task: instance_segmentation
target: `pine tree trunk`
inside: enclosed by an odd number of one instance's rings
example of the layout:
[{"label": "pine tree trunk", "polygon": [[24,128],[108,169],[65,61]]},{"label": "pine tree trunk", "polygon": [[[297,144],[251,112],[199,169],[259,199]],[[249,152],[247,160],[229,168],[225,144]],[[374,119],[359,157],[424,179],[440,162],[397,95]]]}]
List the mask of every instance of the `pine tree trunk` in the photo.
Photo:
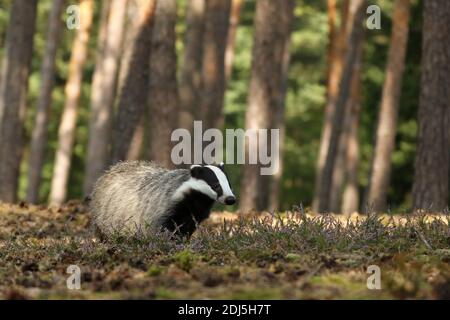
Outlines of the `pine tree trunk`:
[{"label": "pine tree trunk", "polygon": [[39,199],[39,188],[41,180],[41,174],[44,161],[45,149],[47,141],[47,128],[52,98],[52,93],[54,84],[55,70],[55,63],[56,55],[60,34],[62,28],[61,19],[61,15],[64,3],[64,0],[54,0],[51,9],[49,16],[46,47],[41,69],[41,79],[39,97],[37,103],[36,117],[32,135],[30,150],[29,162],[26,200],[31,203],[37,203]]},{"label": "pine tree trunk", "polygon": [[[138,0],[128,0],[127,3],[126,15],[124,23],[124,33],[123,46],[122,53],[120,61],[120,68],[118,77],[117,92],[120,93],[124,87],[125,81],[127,75],[132,53],[131,49],[134,42],[134,38],[136,31],[134,27],[139,17],[138,6]],[[117,94],[115,99],[118,100]]]},{"label": "pine tree trunk", "polygon": [[241,11],[244,0],[232,0],[231,7],[229,27],[228,36],[225,54],[225,78],[227,83],[231,76],[233,65],[235,49],[236,38],[236,34],[239,23]]},{"label": "pine tree trunk", "polygon": [[203,55],[203,41],[205,10],[205,0],[188,0],[186,11],[186,30],[184,42],[185,46],[184,50],[183,63],[181,69],[181,77],[179,89],[180,105],[180,126],[188,130],[192,133],[194,120],[201,120],[201,115],[199,109],[199,103],[201,100],[201,75]]},{"label": "pine tree trunk", "polygon": [[89,194],[95,182],[109,163],[110,155],[110,147],[112,131],[113,108],[115,99],[116,87],[118,77],[119,61],[122,49],[122,43],[127,0],[113,0],[110,6],[110,11],[106,21],[100,22],[107,25],[105,39],[99,38],[99,48],[98,53],[99,57],[93,78],[93,82],[91,94],[91,111],[89,129],[89,139],[87,155],[86,170],[84,186],[84,194]]},{"label": "pine tree trunk", "polygon": [[340,29],[337,29],[335,24],[336,16],[336,0],[328,0],[328,17],[329,33],[328,56],[327,91],[327,101],[325,109],[324,122],[322,129],[319,152],[316,169],[315,182],[315,189],[312,207],[313,211],[319,211],[319,204],[323,186],[321,182],[323,178],[323,173],[331,136],[331,130],[335,112],[338,93],[339,93],[339,82],[341,78],[346,49],[346,45],[348,34],[348,23],[347,18],[349,14],[349,0],[345,0],[342,7],[341,22]]},{"label": "pine tree trunk", "polygon": [[[357,176],[358,162],[358,130],[360,103],[361,69],[363,50],[363,36],[354,44],[356,47],[356,54],[355,59],[351,66],[352,70],[351,86],[349,95],[346,104],[342,130],[338,148],[338,152],[334,167],[330,196],[329,211],[336,213],[340,213],[343,206],[344,208],[344,201],[345,189],[356,190],[352,187],[358,186]],[[359,199],[346,199],[353,202]],[[352,192],[349,196],[356,193]]]},{"label": "pine tree trunk", "polygon": [[133,44],[127,49],[131,51],[129,61],[129,65],[126,69],[127,73],[125,77],[118,104],[118,114],[116,118],[116,124],[114,132],[114,142],[113,163],[121,160],[125,160],[129,151],[131,142],[139,124],[140,119],[144,117],[148,96],[147,91],[149,87],[149,76],[151,48],[151,37],[152,33],[154,16],[156,5],[156,0],[138,0],[138,7],[139,16],[136,20],[133,26]]},{"label": "pine tree trunk", "polygon": [[[280,111],[280,105],[285,92],[285,77],[288,73],[283,68],[283,63],[285,59],[284,51],[286,47],[287,37],[289,37],[288,28],[285,24],[290,23],[288,19],[283,18],[284,6],[292,5],[292,2],[282,1],[259,0],[256,5],[256,12],[254,26],[253,58],[250,85],[246,115],[246,129],[270,129],[274,124],[273,115]],[[257,154],[258,150],[252,150],[247,145],[246,156],[246,163],[243,169],[243,177],[241,187],[240,209],[243,211],[267,209],[269,195],[269,188],[270,176],[261,176],[259,164],[248,164],[248,156],[251,152]]]},{"label": "pine tree trunk", "polygon": [[425,209],[438,212],[448,207],[450,148],[450,133],[449,129],[450,123],[450,2],[445,0],[429,0],[424,2],[424,15],[422,53],[422,66],[421,87],[419,107],[419,120],[418,145],[415,163],[415,172],[413,190],[413,204],[415,209]]},{"label": "pine tree trunk", "polygon": [[360,41],[355,61],[353,65],[353,72],[351,92],[349,100],[350,118],[348,126],[345,166],[346,170],[346,182],[342,198],[342,202],[341,213],[348,214],[357,212],[359,207],[359,183],[358,179],[359,149],[358,132],[361,107],[362,70],[363,50],[363,41]]},{"label": "pine tree trunk", "polygon": [[205,26],[203,40],[202,82],[202,91],[201,114],[204,121],[203,130],[210,128],[215,128],[222,129],[224,120],[223,117],[223,110],[225,86],[225,52],[229,23],[229,19],[231,4],[231,0],[207,0],[205,8]]},{"label": "pine tree trunk", "polygon": [[[125,22],[125,31],[123,48],[123,52],[121,57],[117,92],[122,92],[128,72],[132,54],[132,50],[131,49],[133,45],[135,33],[133,26],[136,22],[139,16],[138,0],[128,0],[127,5],[127,10]],[[141,159],[143,148],[145,125],[147,121],[146,117],[142,116],[139,121],[139,123],[133,134],[126,157],[122,160],[137,160]],[[119,100],[119,95],[116,95],[116,100]]]},{"label": "pine tree trunk", "polygon": [[6,46],[0,79],[0,197],[0,201],[11,202],[16,201],[19,170],[22,155],[23,125],[26,107],[26,101],[28,85],[28,79],[32,54],[33,44],[33,37],[35,29],[36,13],[37,0],[16,0],[12,4],[6,39]]},{"label": "pine tree trunk", "polygon": [[126,155],[126,160],[137,160],[141,159],[142,155],[143,151],[142,153],[144,143],[145,127],[144,122],[145,124],[146,117],[142,117],[134,133],[127,156]]},{"label": "pine tree trunk", "polygon": [[363,34],[363,28],[362,24],[364,15],[365,4],[365,0],[355,0],[350,2],[348,21],[346,49],[345,61],[339,85],[339,93],[337,97],[333,118],[330,130],[330,137],[324,166],[322,171],[320,193],[318,197],[319,201],[318,211],[324,212],[329,210],[329,205],[334,165],[336,160],[339,142],[342,130],[346,103],[350,92],[352,73],[352,65],[357,54],[357,46]]},{"label": "pine tree trunk", "polygon": [[344,214],[350,214],[358,211],[359,205],[359,188],[358,175],[359,153],[358,130],[359,126],[360,102],[358,101],[352,105],[352,112],[350,125],[350,129],[348,137],[346,159],[346,171],[347,179],[342,198],[342,205],[341,212]]},{"label": "pine tree trunk", "polygon": [[352,105],[350,97],[346,103],[343,124],[343,128],[338,144],[339,142],[336,158],[334,165],[332,176],[330,196],[329,205],[329,211],[335,213],[339,213],[340,209],[342,194],[343,185],[346,178],[346,164],[347,146],[349,138],[349,134],[350,124],[352,119],[352,115],[351,110]]},{"label": "pine tree trunk", "polygon": [[[342,66],[342,55],[339,49],[344,38],[338,31],[336,27],[336,14],[337,16],[336,0],[327,0],[328,14],[328,44],[327,61],[328,65],[327,76],[327,106],[325,110],[327,117],[325,117],[325,121],[331,121],[333,108],[330,102],[335,100],[335,97],[337,93],[337,82],[339,78],[338,75],[338,71],[341,72]],[[329,139],[321,138],[321,145],[318,162],[322,163],[322,167],[325,159],[325,153],[326,149],[325,140],[329,140],[330,126],[326,122],[323,127],[324,133],[323,131],[322,136],[327,135]],[[318,164],[316,171],[316,188],[320,187],[320,183],[318,183],[321,172]],[[318,199],[313,199],[313,210],[319,210],[316,208]],[[337,181],[339,177],[333,176],[333,183]],[[318,195],[318,189],[314,195]],[[331,203],[333,203],[335,199],[331,199]],[[342,145],[340,143],[340,149],[342,149]],[[345,20],[341,23],[344,24]]]},{"label": "pine tree trunk", "polygon": [[83,70],[86,61],[88,45],[89,35],[92,23],[93,13],[93,0],[80,0],[80,25],[75,38],[69,65],[69,77],[66,84],[65,91],[65,101],[64,108],[58,134],[58,144],[52,180],[50,196],[49,200],[51,204],[60,204],[65,201],[67,193],[67,187],[71,163],[75,134],[77,115],[77,111],[81,90]]},{"label": "pine tree trunk", "polygon": [[336,64],[338,56],[338,35],[339,37],[338,31],[336,27],[337,9],[336,0],[327,0],[328,27],[328,37],[327,60],[327,65],[328,63],[327,70],[327,95],[330,90],[329,88],[331,84],[332,71]]},{"label": "pine tree trunk", "polygon": [[372,164],[368,196],[368,206],[377,212],[386,211],[387,201],[387,194],[389,186],[391,167],[391,158],[395,145],[395,141],[399,103],[401,93],[402,79],[404,67],[408,36],[408,30],[410,10],[410,0],[396,0],[393,18],[393,25],[385,79],[376,135],[376,142]]},{"label": "pine tree trunk", "polygon": [[171,159],[171,152],[172,148],[171,135],[172,131],[177,127],[178,99],[176,72],[177,62],[175,48],[175,26],[177,18],[177,11],[176,0],[158,1],[155,16],[155,22],[152,39],[152,47],[151,51],[152,59],[150,63],[150,71],[151,77],[149,90],[150,118],[150,159],[166,167],[173,167],[173,163]]},{"label": "pine tree trunk", "polygon": [[269,210],[273,212],[280,209],[280,197],[282,186],[283,166],[285,138],[285,101],[288,85],[288,76],[290,57],[290,53],[291,35],[293,18],[295,7],[295,0],[287,0],[283,5],[282,11],[283,17],[283,22],[281,26],[286,28],[285,32],[283,54],[282,60],[281,83],[281,89],[279,101],[279,110],[277,110],[273,116],[273,121],[272,128],[278,128],[280,131],[279,140],[279,169],[272,177],[270,188],[268,206]]}]

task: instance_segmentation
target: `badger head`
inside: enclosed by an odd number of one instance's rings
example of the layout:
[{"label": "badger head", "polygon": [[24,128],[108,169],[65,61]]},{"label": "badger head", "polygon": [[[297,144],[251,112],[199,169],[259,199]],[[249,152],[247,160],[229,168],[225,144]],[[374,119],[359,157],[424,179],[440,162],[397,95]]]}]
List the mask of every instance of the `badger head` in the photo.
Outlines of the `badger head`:
[{"label": "badger head", "polygon": [[191,178],[188,182],[189,187],[208,196],[214,200],[226,205],[232,205],[236,202],[236,198],[231,189],[230,183],[224,170],[224,165],[222,162],[219,166],[209,165],[192,165],[190,169]]}]

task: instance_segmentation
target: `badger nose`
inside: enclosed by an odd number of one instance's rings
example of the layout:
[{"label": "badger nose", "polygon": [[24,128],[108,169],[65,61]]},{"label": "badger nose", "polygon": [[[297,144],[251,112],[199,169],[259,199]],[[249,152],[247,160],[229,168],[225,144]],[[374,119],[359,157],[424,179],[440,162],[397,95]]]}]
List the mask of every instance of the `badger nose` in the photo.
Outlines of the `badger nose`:
[{"label": "badger nose", "polygon": [[237,199],[233,196],[229,196],[225,198],[225,204],[227,205],[231,205],[235,204],[236,200]]}]

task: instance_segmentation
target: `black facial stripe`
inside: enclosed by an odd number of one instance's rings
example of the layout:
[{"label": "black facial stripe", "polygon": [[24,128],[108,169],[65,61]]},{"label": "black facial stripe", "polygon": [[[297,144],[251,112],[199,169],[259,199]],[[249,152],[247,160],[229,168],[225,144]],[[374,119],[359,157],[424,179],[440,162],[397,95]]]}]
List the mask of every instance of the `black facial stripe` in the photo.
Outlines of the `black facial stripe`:
[{"label": "black facial stripe", "polygon": [[207,167],[203,167],[202,173],[198,176],[198,179],[204,180],[217,194],[218,198],[219,197],[223,195],[223,191],[219,181],[217,178],[216,174],[211,169]]}]

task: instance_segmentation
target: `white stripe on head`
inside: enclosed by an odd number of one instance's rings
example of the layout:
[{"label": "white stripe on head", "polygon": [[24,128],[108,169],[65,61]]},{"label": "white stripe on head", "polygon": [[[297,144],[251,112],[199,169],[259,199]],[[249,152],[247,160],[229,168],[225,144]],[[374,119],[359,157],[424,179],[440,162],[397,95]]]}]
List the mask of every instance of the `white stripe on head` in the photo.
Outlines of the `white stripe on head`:
[{"label": "white stripe on head", "polygon": [[186,181],[179,186],[176,190],[172,197],[173,201],[179,201],[183,199],[186,193],[187,193],[192,190],[195,190],[204,194],[214,200],[217,200],[217,194],[205,181],[198,179],[193,178],[191,177]]},{"label": "white stripe on head", "polygon": [[217,178],[219,182],[222,189],[223,193],[218,199],[219,202],[224,203],[225,199],[230,196],[235,197],[232,191],[228,180],[226,176],[223,171],[219,168],[215,166],[211,165],[207,165],[204,167],[207,167],[213,171]]}]

